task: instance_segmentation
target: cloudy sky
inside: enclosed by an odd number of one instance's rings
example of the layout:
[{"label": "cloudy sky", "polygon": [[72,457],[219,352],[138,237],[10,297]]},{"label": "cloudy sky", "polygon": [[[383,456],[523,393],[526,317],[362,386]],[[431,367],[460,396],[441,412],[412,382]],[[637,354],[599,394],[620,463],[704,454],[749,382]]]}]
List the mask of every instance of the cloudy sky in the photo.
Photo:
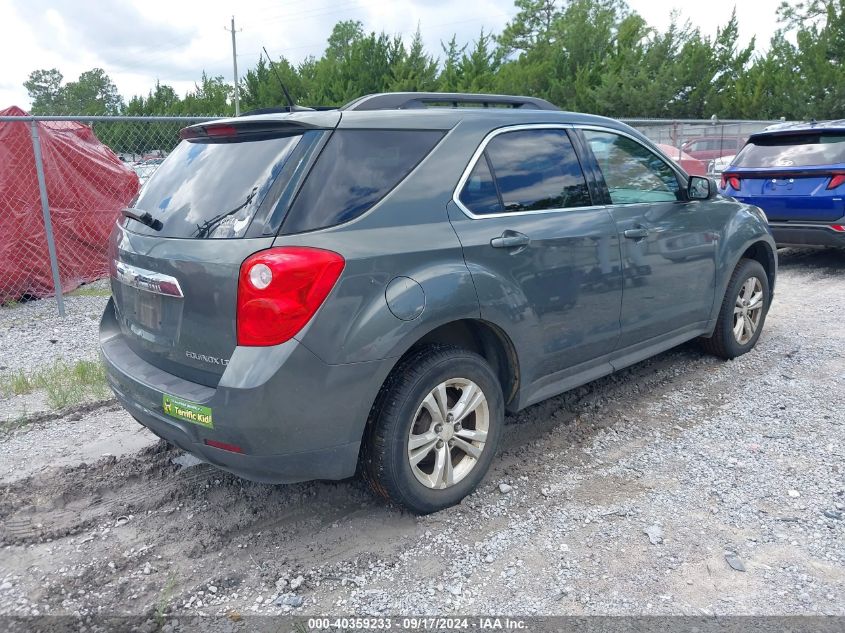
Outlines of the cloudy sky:
[{"label": "cloudy sky", "polygon": [[[69,81],[85,70],[101,66],[112,77],[124,97],[147,93],[157,79],[172,85],[183,94],[205,70],[212,75],[220,74],[232,80],[231,36],[225,29],[234,10],[238,35],[238,65],[241,73],[256,63],[263,45],[273,56],[283,54],[296,62],[310,54],[319,55],[335,21],[358,18],[368,30],[411,35],[418,23],[429,51],[440,53],[440,43],[456,34],[459,42],[470,42],[482,28],[497,33],[515,13],[512,0],[318,0],[242,0],[238,2],[215,0],[0,0],[4,31],[0,44],[0,109],[14,104],[26,108],[30,104],[22,84],[33,69],[57,67]],[[678,0],[627,0],[655,28],[665,29],[673,6],[684,20],[688,20],[712,36],[727,20],[736,3],[742,41],[756,35],[758,46],[765,46],[777,26],[774,12],[781,0],[709,0],[703,3]]]}]

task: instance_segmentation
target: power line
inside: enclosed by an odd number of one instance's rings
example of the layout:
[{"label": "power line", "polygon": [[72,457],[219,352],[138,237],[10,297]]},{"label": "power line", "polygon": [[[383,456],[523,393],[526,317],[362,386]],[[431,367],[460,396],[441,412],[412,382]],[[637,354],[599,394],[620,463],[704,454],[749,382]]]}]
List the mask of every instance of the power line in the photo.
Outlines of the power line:
[{"label": "power line", "polygon": [[288,12],[284,14],[280,14],[265,16],[266,19],[262,19],[261,25],[275,24],[282,21],[289,22],[295,22],[309,19],[315,17],[321,17],[338,13],[342,13],[352,9],[362,8],[367,6],[358,0],[347,0],[338,4],[313,7],[300,11]]}]

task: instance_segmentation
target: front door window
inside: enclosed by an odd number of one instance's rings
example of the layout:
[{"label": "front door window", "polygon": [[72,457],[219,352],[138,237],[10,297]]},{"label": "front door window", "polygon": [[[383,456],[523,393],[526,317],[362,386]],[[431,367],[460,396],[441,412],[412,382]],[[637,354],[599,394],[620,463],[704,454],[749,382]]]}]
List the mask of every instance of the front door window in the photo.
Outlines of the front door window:
[{"label": "front door window", "polygon": [[589,144],[604,175],[612,203],[617,204],[625,204],[671,202],[681,199],[681,189],[675,172],[662,158],[639,143],[627,137],[613,133],[585,130],[584,135]]}]

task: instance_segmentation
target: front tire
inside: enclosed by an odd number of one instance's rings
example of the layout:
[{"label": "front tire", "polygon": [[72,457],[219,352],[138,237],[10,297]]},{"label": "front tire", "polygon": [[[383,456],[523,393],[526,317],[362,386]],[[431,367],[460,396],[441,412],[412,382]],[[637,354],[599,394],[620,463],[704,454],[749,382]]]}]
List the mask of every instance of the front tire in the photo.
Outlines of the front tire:
[{"label": "front tire", "polygon": [[454,505],[476,488],[488,470],[496,451],[504,423],[504,402],[498,378],[486,360],[473,352],[452,346],[435,345],[422,348],[412,353],[396,367],[381,390],[369,422],[362,452],[362,469],[374,492],[419,514],[426,514]]},{"label": "front tire", "polygon": [[741,259],[730,279],[718,317],[716,327],[712,336],[700,341],[705,351],[725,359],[733,359],[751,350],[760,337],[769,307],[770,293],[768,277],[762,265],[757,260]]}]

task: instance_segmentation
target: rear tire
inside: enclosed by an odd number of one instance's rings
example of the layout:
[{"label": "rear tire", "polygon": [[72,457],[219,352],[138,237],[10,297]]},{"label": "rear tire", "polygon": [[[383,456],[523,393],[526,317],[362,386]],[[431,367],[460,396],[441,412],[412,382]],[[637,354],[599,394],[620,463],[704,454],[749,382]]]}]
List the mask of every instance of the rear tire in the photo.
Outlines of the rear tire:
[{"label": "rear tire", "polygon": [[756,260],[742,259],[737,265],[728,284],[713,335],[699,341],[706,352],[725,359],[733,359],[751,350],[756,344],[761,334],[769,307],[770,294],[768,277],[762,265]]},{"label": "rear tire", "polygon": [[395,368],[381,390],[368,423],[362,451],[362,473],[377,494],[418,514],[426,514],[454,505],[474,490],[484,477],[494,457],[504,424],[504,403],[499,379],[484,358],[470,351],[451,346],[436,345],[424,347],[412,353]]}]

